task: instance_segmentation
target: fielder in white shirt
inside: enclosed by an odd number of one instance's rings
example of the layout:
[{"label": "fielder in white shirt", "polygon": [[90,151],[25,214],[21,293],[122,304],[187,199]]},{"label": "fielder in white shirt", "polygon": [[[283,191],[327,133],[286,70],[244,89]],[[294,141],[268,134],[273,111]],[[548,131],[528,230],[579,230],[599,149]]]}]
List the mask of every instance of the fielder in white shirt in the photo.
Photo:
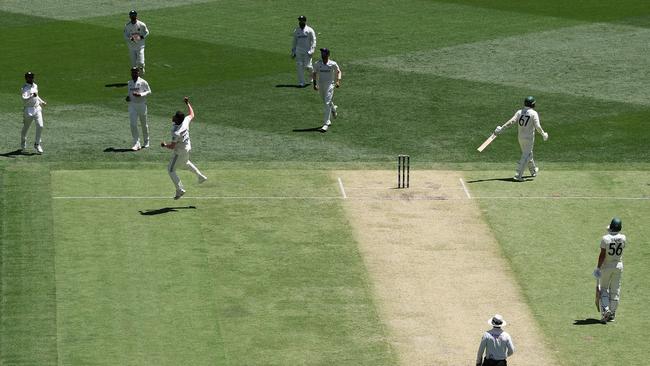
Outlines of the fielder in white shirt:
[{"label": "fielder in white shirt", "polygon": [[183,165],[198,177],[198,183],[200,184],[208,180],[189,159],[189,155],[191,150],[191,145],[189,131],[190,123],[194,117],[193,109],[189,101],[188,97],[184,97],[184,102],[188,108],[189,116],[178,110],[172,118],[173,125],[171,133],[171,143],[167,144],[163,141],[160,145],[173,151],[168,167],[168,172],[171,179],[175,186],[176,190],[174,198],[176,200],[181,198],[186,192],[182,183],[175,170],[179,164]]},{"label": "fielder in white shirt", "polygon": [[[139,77],[139,69],[134,66],[131,70],[131,80],[129,80],[127,84],[128,88],[128,94],[126,98],[128,105],[131,131],[132,133],[132,150],[137,151],[144,147],[145,148],[149,148],[149,129],[147,121],[147,107],[146,100],[147,95],[151,94],[151,90],[147,81]],[[140,143],[138,127],[137,123],[139,118],[143,134],[143,140],[144,144]]]},{"label": "fielder in white shirt", "polygon": [[291,53],[293,59],[295,57],[298,82],[300,87],[306,87],[304,75],[306,70],[310,76],[313,69],[312,64],[312,56],[316,47],[316,33],[312,28],[306,25],[307,20],[305,16],[298,17],[299,27],[295,28],[293,32],[293,41]]},{"label": "fielder in white shirt", "polygon": [[43,127],[42,106],[47,104],[44,100],[39,97],[38,86],[34,81],[35,75],[31,72],[27,72],[24,76],[26,82],[22,88],[21,94],[24,106],[23,115],[23,127],[21,133],[21,143],[20,147],[22,152],[26,149],[27,133],[33,121],[36,123],[35,132],[34,148],[40,155],[43,151],[41,144],[41,138]]},{"label": "fielder in white shirt", "polygon": [[313,79],[313,89],[319,91],[324,103],[324,109],[323,126],[318,130],[321,132],[326,132],[331,124],[330,116],[336,119],[337,115],[337,107],[333,102],[333,98],[334,88],[340,87],[341,75],[341,71],[337,63],[329,58],[330,52],[328,48],[321,48],[321,59],[314,64],[314,70],[312,75]]},{"label": "fielder in white shirt", "polygon": [[145,23],[139,20],[138,19],[137,11],[133,10],[129,12],[130,21],[125,25],[124,32],[124,37],[127,43],[129,50],[129,54],[131,62],[131,67],[138,67],[142,76],[145,72],[145,57],[144,53],[145,45],[145,39],[149,36],[149,31]]},{"label": "fielder in white shirt", "polygon": [[621,281],[623,266],[622,257],[624,249],[626,246],[626,236],[620,232],[622,228],[622,221],[616,217],[611,220],[609,227],[607,227],[608,233],[601,238],[600,249],[597,266],[593,273],[598,281],[598,286],[600,297],[601,322],[604,323],[614,321],[620,297]]},{"label": "fielder in white shirt", "polygon": [[538,113],[534,110],[535,106],[535,98],[529,95],[524,102],[524,107],[516,112],[515,115],[502,126],[497,126],[494,133],[498,135],[504,129],[515,123],[519,125],[518,132],[518,139],[522,154],[518,164],[517,171],[513,179],[520,182],[524,181],[523,172],[527,164],[532,177],[536,177],[539,171],[533,158],[533,151],[535,132],[536,131],[542,135],[544,141],[548,140],[548,134],[542,129],[539,118]]},{"label": "fielder in white shirt", "polygon": [[496,314],[488,322],[493,328],[483,334],[478,350],[476,362],[476,366],[507,366],[507,361],[505,360],[515,352],[515,347],[511,337],[508,333],[502,330],[501,328],[506,326],[506,322],[501,315]]}]

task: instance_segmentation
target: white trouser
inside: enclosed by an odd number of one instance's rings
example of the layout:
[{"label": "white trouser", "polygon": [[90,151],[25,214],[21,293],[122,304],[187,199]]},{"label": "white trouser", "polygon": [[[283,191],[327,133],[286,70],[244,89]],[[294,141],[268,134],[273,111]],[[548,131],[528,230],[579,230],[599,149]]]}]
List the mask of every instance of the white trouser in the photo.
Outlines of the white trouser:
[{"label": "white trouser", "polygon": [[21,133],[21,148],[26,148],[26,136],[29,129],[33,121],[37,122],[36,123],[35,132],[35,136],[34,145],[41,145],[41,136],[43,128],[43,122],[42,113],[40,107],[31,113],[24,112],[23,119],[23,127]]},{"label": "white trouser", "polygon": [[324,104],[324,114],[323,121],[324,125],[330,125],[331,123],[330,118],[332,109],[334,105],[333,102],[333,95],[335,87],[333,83],[329,83],[324,85],[319,84],[319,92],[323,100]]},{"label": "white trouser", "polygon": [[168,167],[168,172],[171,179],[174,184],[177,191],[184,189],[181,181],[176,172],[178,166],[184,167],[199,177],[203,175],[198,169],[189,159],[190,149],[175,149],[172,154]]},{"label": "white trouser", "polygon": [[616,268],[603,268],[601,271],[600,286],[601,284],[601,299],[600,297],[601,311],[604,313],[607,308],[612,312],[616,312],[620,297],[622,269]]},{"label": "white trouser", "polygon": [[147,107],[146,103],[135,103],[131,102],[128,106],[129,110],[130,125],[132,134],[133,142],[133,146],[139,142],[139,134],[138,127],[137,123],[139,118],[143,134],[143,139],[145,145],[149,143],[149,130],[147,120]]},{"label": "white trouser", "polygon": [[530,139],[519,139],[519,143],[521,150],[522,154],[517,167],[517,175],[521,178],[523,176],[523,172],[527,164],[531,173],[535,171],[536,165],[534,161],[533,154],[534,138]]},{"label": "white trouser", "polygon": [[312,61],[312,56],[306,53],[297,53],[295,58],[296,62],[296,69],[298,81],[300,85],[305,85],[305,70],[309,73],[311,80],[311,74],[313,70]]},{"label": "white trouser", "polygon": [[129,54],[131,63],[131,67],[138,67],[140,70],[142,74],[144,74],[145,62],[144,49],[146,48],[142,47],[134,48],[129,47]]}]

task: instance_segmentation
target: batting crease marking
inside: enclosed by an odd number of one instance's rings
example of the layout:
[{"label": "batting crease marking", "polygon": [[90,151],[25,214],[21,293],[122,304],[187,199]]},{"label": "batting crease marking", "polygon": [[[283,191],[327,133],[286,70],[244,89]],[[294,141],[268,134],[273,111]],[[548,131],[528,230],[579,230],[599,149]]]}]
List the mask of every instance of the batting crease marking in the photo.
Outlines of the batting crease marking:
[{"label": "batting crease marking", "polygon": [[341,193],[344,199],[347,199],[347,197],[343,184],[342,180],[339,176],[338,178],[338,182]]},{"label": "batting crease marking", "polygon": [[460,182],[465,193],[468,199],[472,199],[472,198],[465,184],[463,179],[461,178],[459,178]]}]

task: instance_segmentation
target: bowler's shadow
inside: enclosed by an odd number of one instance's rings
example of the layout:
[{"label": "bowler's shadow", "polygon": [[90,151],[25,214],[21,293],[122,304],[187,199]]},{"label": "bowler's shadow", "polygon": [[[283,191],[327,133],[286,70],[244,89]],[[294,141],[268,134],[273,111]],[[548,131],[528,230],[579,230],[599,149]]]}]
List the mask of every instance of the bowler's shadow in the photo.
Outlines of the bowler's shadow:
[{"label": "bowler's shadow", "polygon": [[301,86],[297,84],[279,84],[274,86],[277,88],[299,88],[299,89],[308,87],[309,85],[310,84],[306,84],[302,86]]},{"label": "bowler's shadow", "polygon": [[294,129],[291,131],[296,132],[320,132],[321,128],[322,127],[314,127],[312,128]]},{"label": "bowler's shadow", "polygon": [[36,153],[28,152],[26,152],[20,149],[15,150],[10,152],[0,154],[0,156],[6,157],[9,158],[15,158],[15,156],[19,156],[21,155],[28,156],[37,155]]},{"label": "bowler's shadow", "polygon": [[[508,177],[506,178],[497,178],[483,179],[466,181],[466,183],[470,184],[471,183],[478,183],[491,181],[495,181],[514,182],[519,182],[512,177]],[[528,181],[528,177],[524,177],[524,182]]]},{"label": "bowler's shadow", "polygon": [[578,319],[574,321],[573,325],[585,325],[602,324],[600,320],[592,318],[588,318],[584,319]]},{"label": "bowler's shadow", "polygon": [[178,210],[189,209],[196,209],[196,206],[183,206],[181,207],[166,207],[158,209],[150,209],[143,211],[139,211],[140,214],[149,216],[150,215],[157,215],[166,213],[171,212],[177,212]]},{"label": "bowler's shadow", "polygon": [[119,148],[109,147],[105,149],[102,151],[107,152],[119,153],[128,152],[135,152],[135,151],[129,148]]}]

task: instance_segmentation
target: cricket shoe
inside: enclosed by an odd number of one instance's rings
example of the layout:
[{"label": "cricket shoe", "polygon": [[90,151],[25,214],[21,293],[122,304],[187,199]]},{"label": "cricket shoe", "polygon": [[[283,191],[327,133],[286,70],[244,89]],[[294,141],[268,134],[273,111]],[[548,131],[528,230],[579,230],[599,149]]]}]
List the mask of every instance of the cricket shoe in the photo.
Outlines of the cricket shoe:
[{"label": "cricket shoe", "polygon": [[207,180],[208,179],[207,176],[203,175],[199,175],[198,178],[198,183],[201,184]]},{"label": "cricket shoe", "polygon": [[516,175],[512,178],[516,181],[519,182],[523,182],[524,180],[524,178],[518,175]]},{"label": "cricket shoe", "polygon": [[530,169],[530,173],[532,177],[536,177],[538,175],[539,171],[539,167],[535,167],[534,169]]},{"label": "cricket shoe", "polygon": [[616,313],[615,312],[611,312],[611,313],[608,319],[606,320],[609,322],[615,322]]},{"label": "cricket shoe", "polygon": [[143,144],[142,148],[149,148],[150,146],[150,145],[149,141],[146,141],[144,145]]},{"label": "cricket shoe", "polygon": [[41,146],[39,145],[34,145],[34,147],[35,149],[38,154],[42,154],[43,152],[43,150]]},{"label": "cricket shoe", "polygon": [[337,117],[337,106],[335,105],[333,105],[332,110],[332,117],[336,119]]},{"label": "cricket shoe", "polygon": [[601,322],[602,324],[606,324],[609,320],[611,317],[611,312],[608,310],[606,310],[603,314],[601,320]]},{"label": "cricket shoe", "polygon": [[141,146],[139,142],[135,143],[131,148],[131,150],[136,151],[140,150],[141,148]]},{"label": "cricket shoe", "polygon": [[186,191],[183,189],[179,189],[181,190],[176,190],[176,193],[174,197],[174,200],[178,200],[179,199],[184,195]]},{"label": "cricket shoe", "polygon": [[317,130],[322,133],[326,133],[329,127],[327,124],[325,125],[324,125],[319,129]]}]

